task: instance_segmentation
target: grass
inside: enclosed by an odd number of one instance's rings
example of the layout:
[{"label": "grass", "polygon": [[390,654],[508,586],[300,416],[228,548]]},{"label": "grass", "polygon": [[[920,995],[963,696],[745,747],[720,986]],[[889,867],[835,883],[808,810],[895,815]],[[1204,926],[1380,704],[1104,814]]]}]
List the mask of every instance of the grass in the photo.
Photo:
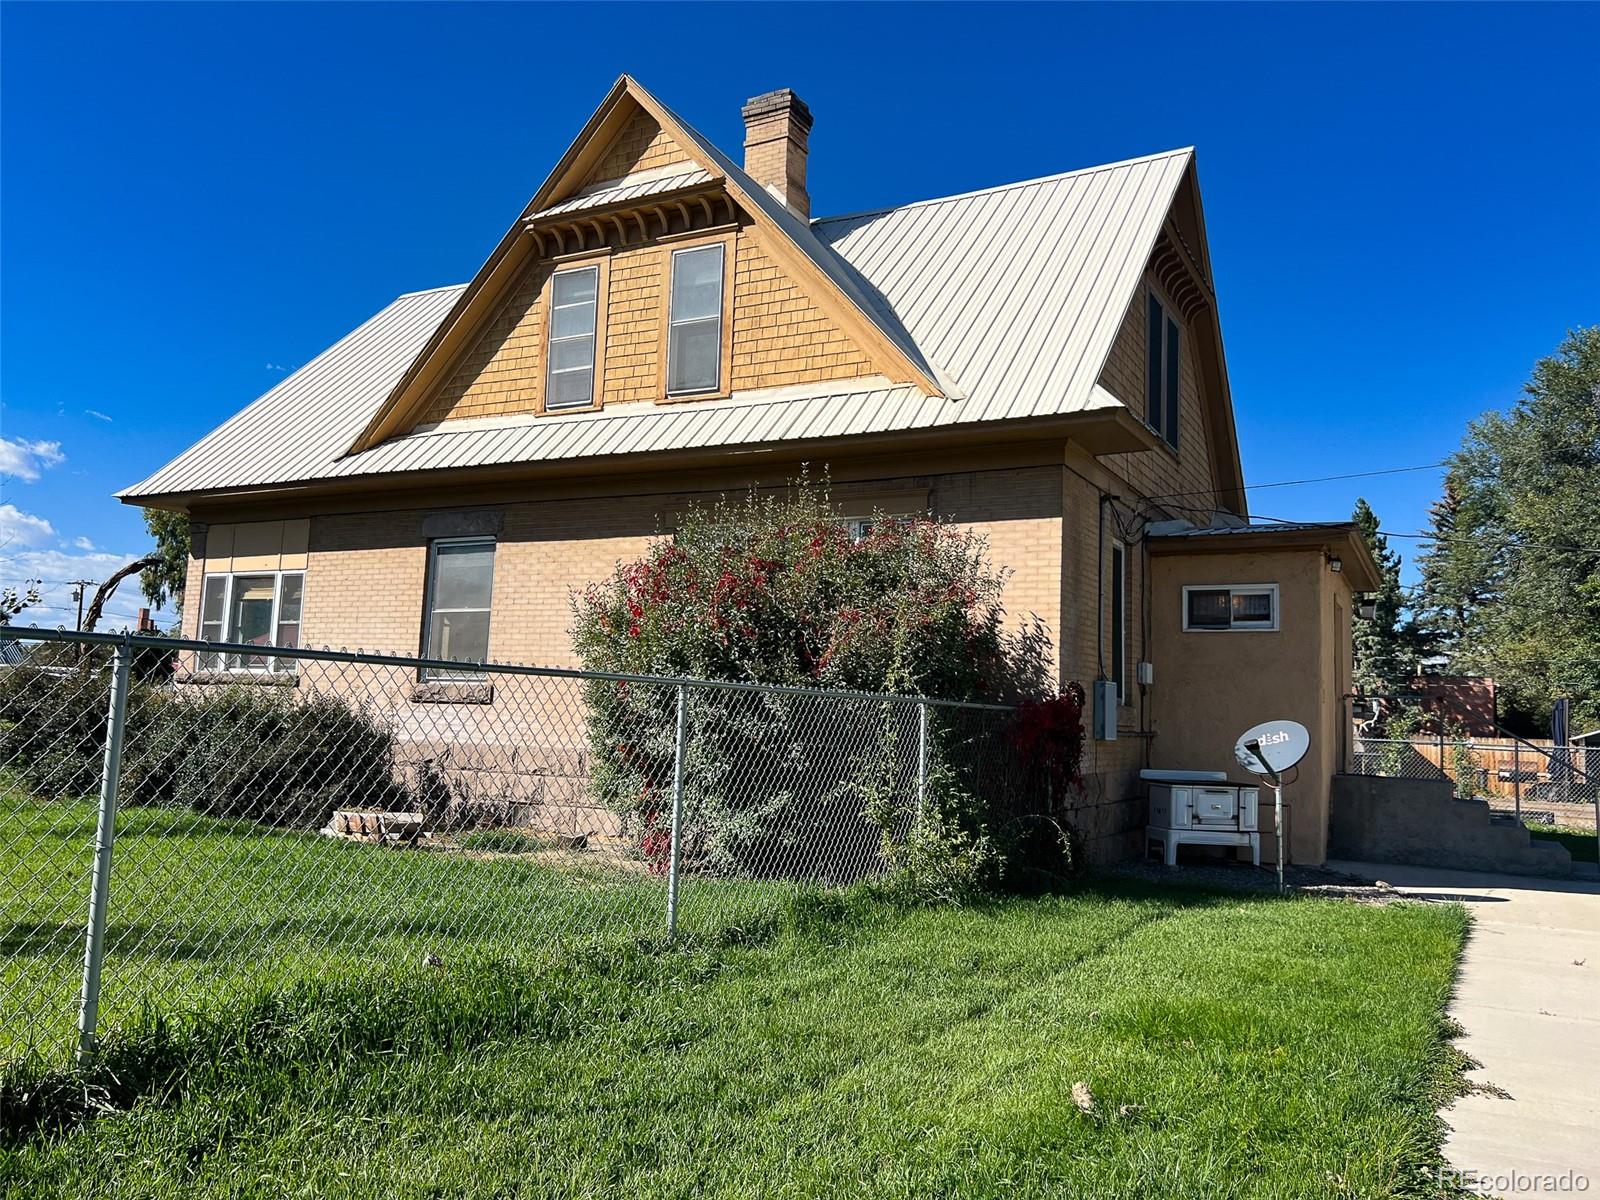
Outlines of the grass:
[{"label": "grass", "polygon": [[555,836],[513,829],[487,829],[469,832],[460,836],[458,840],[460,847],[465,850],[492,853],[521,854],[541,852],[556,848],[557,842]]},{"label": "grass", "polygon": [[1557,841],[1567,848],[1574,862],[1600,862],[1600,844],[1595,831],[1527,821],[1526,827],[1537,839]]},{"label": "grass", "polygon": [[[1213,895],[1122,884],[964,909],[904,910],[858,895],[792,899],[759,938],[697,937],[676,948],[634,940],[509,963],[449,956],[438,970],[405,962],[363,978],[305,983],[258,995],[243,1008],[174,1030],[147,1028],[107,1047],[138,1102],[83,1127],[0,1149],[0,1191],[20,1197],[539,1196],[1193,1197],[1376,1197],[1437,1195],[1425,1172],[1436,1166],[1440,1129],[1434,1112],[1450,1071],[1443,1012],[1467,918],[1459,908]],[[1093,1111],[1082,1112],[1071,1094],[1080,1080],[1093,1091]]]},{"label": "grass", "polygon": [[[150,1005],[174,1020],[226,1010],[246,996],[303,980],[411,965],[431,953],[449,960],[473,951],[529,970],[570,942],[624,944],[663,928],[666,881],[642,872],[584,868],[582,854],[565,856],[571,865],[383,847],[199,816],[185,810],[129,807],[117,817],[101,1020],[105,1029],[138,1019]],[[39,802],[14,787],[0,787],[0,1063],[32,1054],[52,1062],[66,1059],[73,1042],[82,966],[96,810],[89,801]],[[719,882],[685,889],[684,919],[691,925],[712,911],[754,921],[769,908],[776,888]]]}]

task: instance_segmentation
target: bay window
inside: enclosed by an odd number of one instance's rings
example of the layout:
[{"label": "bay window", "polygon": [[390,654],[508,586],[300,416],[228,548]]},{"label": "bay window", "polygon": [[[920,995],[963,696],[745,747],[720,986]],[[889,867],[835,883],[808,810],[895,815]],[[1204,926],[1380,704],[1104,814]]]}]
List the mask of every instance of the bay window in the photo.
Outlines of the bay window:
[{"label": "bay window", "polygon": [[[293,648],[299,645],[304,582],[303,572],[264,571],[235,573],[207,574],[202,583],[200,640]],[[294,670],[295,660],[279,656],[217,653],[201,655],[201,670],[258,671]]]}]

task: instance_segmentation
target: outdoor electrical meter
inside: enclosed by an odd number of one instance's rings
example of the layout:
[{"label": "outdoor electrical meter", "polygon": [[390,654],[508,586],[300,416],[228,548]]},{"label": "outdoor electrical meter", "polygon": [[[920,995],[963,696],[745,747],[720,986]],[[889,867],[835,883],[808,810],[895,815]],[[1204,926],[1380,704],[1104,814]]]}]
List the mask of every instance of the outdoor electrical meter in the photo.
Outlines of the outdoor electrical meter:
[{"label": "outdoor electrical meter", "polygon": [[1118,686],[1115,680],[1096,680],[1093,685],[1093,732],[1095,740],[1104,741],[1117,741],[1118,705]]}]

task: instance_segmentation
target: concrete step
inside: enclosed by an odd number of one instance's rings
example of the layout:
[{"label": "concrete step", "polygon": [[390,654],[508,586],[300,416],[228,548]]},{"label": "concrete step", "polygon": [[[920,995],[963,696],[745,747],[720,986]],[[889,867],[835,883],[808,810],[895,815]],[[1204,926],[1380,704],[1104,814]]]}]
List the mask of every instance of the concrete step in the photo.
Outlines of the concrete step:
[{"label": "concrete step", "polygon": [[1560,843],[1533,840],[1528,830],[1513,818],[1491,810],[1485,800],[1456,798],[1449,781],[1391,779],[1384,777],[1335,776],[1330,797],[1329,857],[1549,877],[1566,877],[1572,874],[1571,856]]}]

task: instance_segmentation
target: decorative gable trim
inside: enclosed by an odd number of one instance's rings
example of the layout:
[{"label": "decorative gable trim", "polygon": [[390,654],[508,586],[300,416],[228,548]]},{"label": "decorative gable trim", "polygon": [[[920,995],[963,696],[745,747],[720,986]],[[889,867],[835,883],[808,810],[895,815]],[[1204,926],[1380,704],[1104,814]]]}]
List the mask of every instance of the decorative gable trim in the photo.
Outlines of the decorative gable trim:
[{"label": "decorative gable trim", "polygon": [[[554,222],[541,221],[548,211],[597,184],[594,175],[614,143],[641,111],[712,180],[723,185],[729,207],[738,209],[758,228],[770,257],[862,350],[877,368],[894,381],[911,383],[932,396],[945,393],[928,366],[913,359],[873,314],[796,243],[796,236],[812,237],[802,224],[794,234],[771,209],[770,197],[753,195],[759,189],[628,75],[618,81],[406,372],[345,454],[366,450],[416,425],[430,397],[478,334],[536,251],[543,253],[550,237],[573,252],[606,243],[613,231],[621,236],[635,217],[602,204],[578,214],[558,213]],[[702,207],[708,225],[714,218],[712,197],[697,182],[687,194],[660,199],[654,207],[662,213],[678,212],[686,230],[695,223],[690,208]],[[630,202],[631,197],[612,202],[619,207]]]}]

